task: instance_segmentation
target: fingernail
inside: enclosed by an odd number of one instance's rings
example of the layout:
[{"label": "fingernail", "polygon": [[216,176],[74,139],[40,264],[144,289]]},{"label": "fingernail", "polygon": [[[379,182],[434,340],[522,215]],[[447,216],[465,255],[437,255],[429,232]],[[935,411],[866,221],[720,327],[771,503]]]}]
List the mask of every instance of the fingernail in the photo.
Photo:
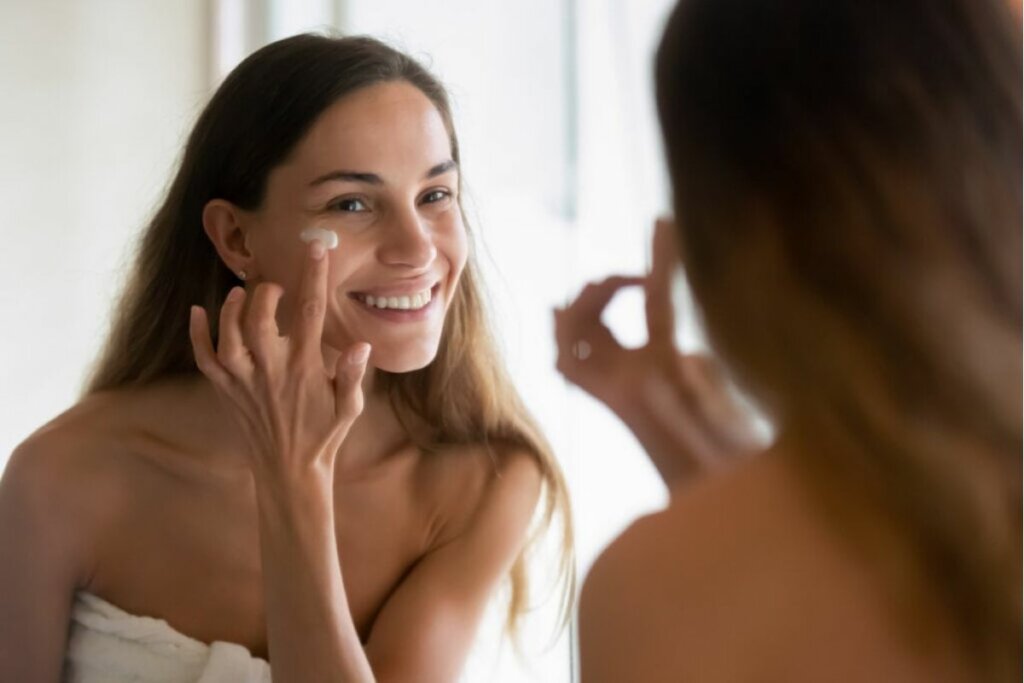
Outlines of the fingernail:
[{"label": "fingernail", "polygon": [[326,250],[324,243],[318,239],[311,240],[311,255],[314,260],[320,260],[324,257]]},{"label": "fingernail", "polygon": [[371,346],[368,344],[362,344],[350,352],[348,360],[350,364],[361,364],[367,361],[371,351]]},{"label": "fingernail", "polygon": [[244,295],[244,290],[240,287],[235,286],[231,289],[226,297],[226,301],[230,302],[234,302],[240,299]]}]

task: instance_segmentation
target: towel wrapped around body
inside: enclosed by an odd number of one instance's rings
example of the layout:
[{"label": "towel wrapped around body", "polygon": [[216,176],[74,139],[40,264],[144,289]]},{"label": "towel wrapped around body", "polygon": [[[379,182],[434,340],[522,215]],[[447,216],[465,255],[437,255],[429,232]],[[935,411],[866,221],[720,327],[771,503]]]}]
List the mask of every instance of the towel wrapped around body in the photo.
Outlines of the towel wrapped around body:
[{"label": "towel wrapped around body", "polygon": [[218,641],[208,645],[177,632],[165,620],[132,615],[90,593],[78,592],[71,615],[69,635],[62,680],[66,683],[117,683],[129,681],[140,683],[271,683],[270,668],[267,661],[252,656],[246,648],[237,644]]}]

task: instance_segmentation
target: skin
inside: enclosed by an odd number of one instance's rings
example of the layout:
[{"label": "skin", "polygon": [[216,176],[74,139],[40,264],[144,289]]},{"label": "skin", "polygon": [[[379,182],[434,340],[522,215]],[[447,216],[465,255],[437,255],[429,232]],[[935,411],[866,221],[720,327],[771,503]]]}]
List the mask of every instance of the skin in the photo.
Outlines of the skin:
[{"label": "skin", "polygon": [[[948,616],[911,578],[903,588],[902,598],[916,600],[917,622],[911,623],[893,610],[891,599],[877,579],[879,559],[856,552],[828,526],[786,456],[793,441],[783,432],[769,449],[757,441],[740,406],[734,402],[716,362],[708,356],[678,353],[673,341],[674,319],[670,293],[676,250],[671,223],[661,220],[655,230],[652,271],[645,278],[613,277],[587,286],[569,307],[555,312],[560,371],[570,380],[610,407],[633,431],[670,489],[668,508],[636,521],[601,554],[588,574],[582,590],[579,619],[582,683],[714,681],[973,681]],[[649,343],[640,349],[621,348],[601,321],[601,312],[619,288],[634,285],[645,286]],[[888,561],[908,561],[898,540],[888,539]],[[589,343],[591,353],[581,360],[576,345],[581,338]]]},{"label": "skin", "polygon": [[[246,287],[222,307],[220,348],[211,345],[206,314],[194,311],[190,330],[201,375],[93,395],[39,430],[13,453],[0,485],[0,680],[53,681],[59,677],[73,593],[85,589],[134,614],[165,618],[174,629],[200,640],[236,642],[270,661],[274,681],[442,681],[457,676],[487,601],[520,550],[539,495],[540,474],[532,455],[507,449],[494,464],[473,444],[426,456],[412,446],[367,369],[411,370],[431,361],[465,260],[466,238],[456,203],[457,168],[427,178],[431,169],[450,159],[448,134],[429,100],[407,83],[391,83],[356,92],[327,109],[285,163],[271,172],[264,206],[250,213],[219,199],[206,206],[203,225],[227,266],[250,274]],[[415,286],[437,282],[435,306],[423,321],[395,323],[366,312],[349,293]],[[341,245],[331,253],[299,241],[298,232],[311,225],[338,231]],[[309,187],[310,181],[338,168],[375,174],[380,182],[332,182]]]},{"label": "skin", "polygon": [[917,599],[914,622],[895,610],[892,599],[878,580],[879,558],[856,552],[822,518],[818,505],[809,499],[786,461],[782,445],[734,468],[673,489],[667,509],[638,520],[606,549],[591,569],[583,586],[580,609],[581,681],[599,683],[626,680],[648,683],[684,681],[920,681],[974,681],[952,625],[932,596],[916,595],[912,578],[900,589],[903,600]]}]

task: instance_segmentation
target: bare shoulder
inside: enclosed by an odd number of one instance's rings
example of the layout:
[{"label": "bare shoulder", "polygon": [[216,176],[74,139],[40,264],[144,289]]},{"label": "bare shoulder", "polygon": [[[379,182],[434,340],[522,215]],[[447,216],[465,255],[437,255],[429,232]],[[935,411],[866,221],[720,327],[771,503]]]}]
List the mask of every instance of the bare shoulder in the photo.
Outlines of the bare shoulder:
[{"label": "bare shoulder", "polygon": [[182,456],[190,452],[189,427],[182,416],[197,412],[172,382],[157,382],[143,387],[125,387],[89,395],[30,435],[12,454],[8,468],[13,479],[47,479],[47,490],[59,490],[71,498],[97,506],[110,507],[131,497],[132,489],[138,489],[142,484],[155,485],[184,478],[191,470],[209,469],[209,460],[197,465]]},{"label": "bare shoulder", "polygon": [[[919,649],[898,626],[871,563],[839,538],[804,492],[789,465],[777,456],[762,456],[724,475],[712,477],[674,494],[668,509],[637,521],[605,550],[587,577],[582,593],[580,615],[583,671],[610,671],[583,677],[586,682],[622,680],[628,669],[615,672],[614,667],[653,668],[633,680],[732,680],[754,678],[766,680],[957,680],[949,675],[955,663]],[[608,651],[618,652],[617,657],[601,658]]]},{"label": "bare shoulder", "polygon": [[118,440],[119,410],[127,406],[116,395],[98,395],[85,399],[35,431],[12,452],[0,479],[0,672],[2,680],[58,680],[75,591],[89,587],[99,565],[100,541],[111,520],[123,512],[123,501],[131,488],[132,472],[123,466],[132,459],[111,446]]},{"label": "bare shoulder", "polygon": [[439,524],[427,549],[393,592],[376,618],[366,651],[379,676],[392,680],[454,680],[475,636],[485,608],[522,549],[541,486],[541,472],[533,455],[514,448],[486,450],[475,445],[459,445],[420,455],[417,464],[417,496],[423,496],[435,505]]},{"label": "bare shoulder", "polygon": [[96,470],[98,446],[109,440],[116,433],[117,416],[129,397],[117,392],[105,392],[86,397],[33,432],[12,452],[8,467],[20,471],[26,470],[41,475],[59,476],[64,473],[83,474]]},{"label": "bare shoulder", "polygon": [[116,480],[117,469],[105,453],[102,445],[107,438],[111,411],[116,409],[111,396],[98,396],[85,399],[38,429],[15,448],[5,467],[0,485],[0,493],[6,510],[18,510],[18,518],[47,529],[52,541],[61,540],[73,548],[81,546],[80,555],[88,555],[91,524],[101,522],[116,503],[123,488]]},{"label": "bare shoulder", "polygon": [[95,533],[108,511],[113,490],[104,491],[94,483],[102,479],[93,467],[98,462],[89,455],[91,434],[82,418],[93,406],[84,404],[66,412],[35,432],[14,450],[0,479],[0,642],[0,678],[7,680],[57,680],[74,591],[88,584],[95,568]]},{"label": "bare shoulder", "polygon": [[436,543],[441,544],[480,526],[506,526],[517,533],[528,526],[541,492],[542,476],[538,460],[532,453],[520,448],[498,446],[489,448],[475,444],[451,446],[441,451],[424,455],[418,477],[420,490],[436,511],[438,522]]},{"label": "bare shoulder", "polygon": [[737,680],[748,674],[738,669],[739,660],[749,661],[750,651],[742,659],[732,656],[748,637],[743,632],[748,607],[755,609],[763,600],[741,575],[756,557],[759,542],[747,511],[762,497],[760,475],[754,471],[734,471],[692,483],[683,494],[674,490],[669,508],[638,519],[607,547],[589,571],[581,593],[580,630],[583,680],[587,682],[625,680]]}]

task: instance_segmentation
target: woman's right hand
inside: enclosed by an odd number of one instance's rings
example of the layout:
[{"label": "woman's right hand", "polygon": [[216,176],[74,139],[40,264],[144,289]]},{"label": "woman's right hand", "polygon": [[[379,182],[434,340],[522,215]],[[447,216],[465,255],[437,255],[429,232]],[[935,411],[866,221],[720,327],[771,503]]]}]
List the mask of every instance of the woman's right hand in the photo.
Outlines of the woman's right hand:
[{"label": "woman's right hand", "polygon": [[[555,330],[559,350],[557,368],[566,378],[611,408],[632,430],[669,486],[695,473],[732,461],[736,457],[762,447],[748,412],[738,403],[717,360],[707,354],[681,354],[675,346],[675,318],[671,292],[672,280],[678,260],[673,223],[659,219],[654,230],[652,268],[646,278],[615,276],[587,285],[572,304],[555,312]],[[620,288],[644,285],[648,342],[640,348],[626,349],[620,344],[600,318],[603,311]]]},{"label": "woman's right hand", "polygon": [[359,343],[341,353],[331,373],[325,366],[321,344],[327,300],[328,260],[323,244],[315,240],[308,249],[306,267],[294,306],[294,315],[289,336],[280,336],[275,314],[285,290],[275,283],[259,283],[246,309],[246,291],[239,286],[230,291],[220,312],[218,348],[214,349],[205,310],[195,305],[191,311],[190,334],[196,363],[200,371],[212,382],[219,397],[236,420],[248,443],[251,468],[258,479],[300,478],[312,473],[329,476],[333,471],[334,458],[352,423],[363,410],[362,381],[370,351],[369,344]]}]

